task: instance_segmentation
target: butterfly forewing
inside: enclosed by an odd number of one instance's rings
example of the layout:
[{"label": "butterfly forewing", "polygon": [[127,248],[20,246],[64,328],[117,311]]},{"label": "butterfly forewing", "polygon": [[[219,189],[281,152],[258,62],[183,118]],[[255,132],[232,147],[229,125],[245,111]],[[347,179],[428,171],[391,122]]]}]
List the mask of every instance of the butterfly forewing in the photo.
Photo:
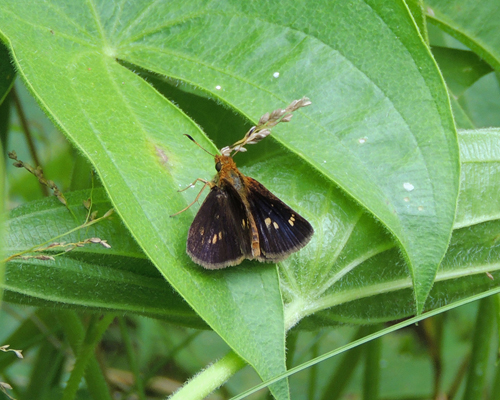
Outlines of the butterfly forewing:
[{"label": "butterfly forewing", "polygon": [[187,243],[187,252],[195,262],[209,269],[217,269],[239,264],[245,258],[251,257],[251,241],[248,221],[244,205],[235,190],[230,187],[222,188],[214,185],[197,214],[190,228]]},{"label": "butterfly forewing", "polygon": [[257,258],[261,261],[279,261],[285,258],[291,253],[298,250],[307,244],[313,235],[314,231],[310,223],[275,196],[261,184],[254,179],[246,177],[247,195],[251,213],[254,218],[259,235],[261,256]]}]

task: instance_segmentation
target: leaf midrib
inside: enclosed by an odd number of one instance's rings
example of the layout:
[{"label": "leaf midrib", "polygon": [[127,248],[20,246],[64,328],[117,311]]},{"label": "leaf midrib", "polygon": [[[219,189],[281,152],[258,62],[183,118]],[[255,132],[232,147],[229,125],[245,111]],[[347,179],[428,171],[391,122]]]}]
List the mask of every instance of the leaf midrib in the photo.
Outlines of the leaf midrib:
[{"label": "leaf midrib", "polygon": [[[367,285],[360,289],[359,288],[335,293],[310,302],[301,310],[301,314],[299,320],[320,311],[342,304],[376,295],[394,292],[405,289],[412,289],[412,283],[410,277],[387,282],[379,283],[372,285]],[[500,263],[494,263],[490,264],[483,264],[473,267],[469,266],[465,268],[455,269],[448,271],[437,271],[435,282],[440,282],[500,270]],[[285,311],[285,326],[290,327],[296,324],[294,316],[287,312],[294,305],[290,302]]]}]

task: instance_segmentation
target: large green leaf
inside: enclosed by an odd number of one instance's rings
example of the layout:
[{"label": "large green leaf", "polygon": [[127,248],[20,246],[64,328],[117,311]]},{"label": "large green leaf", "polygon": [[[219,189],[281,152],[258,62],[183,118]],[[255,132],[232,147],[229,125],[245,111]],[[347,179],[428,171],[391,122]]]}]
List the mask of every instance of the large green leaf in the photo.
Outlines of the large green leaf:
[{"label": "large green leaf", "polygon": [[[311,197],[313,207],[322,217],[321,231],[316,232],[323,238],[317,249],[313,242],[299,256],[282,263],[282,282],[290,325],[306,316],[330,307],[329,321],[364,322],[402,318],[412,314],[410,282],[407,277],[403,260],[391,240],[377,224],[332,186],[327,197],[321,194],[321,180],[310,179],[306,188]],[[32,295],[31,303],[41,305],[40,300],[118,311],[140,312],[182,324],[200,326],[196,320],[161,281],[118,220],[114,218],[64,238],[66,242],[81,240],[87,237],[98,236],[112,243],[112,249],[104,249],[98,245],[88,245],[66,255],[70,260],[54,263],[32,259],[9,263],[7,279],[7,299],[27,302],[20,295]],[[483,271],[496,271],[496,240],[499,230],[500,203],[496,194],[500,188],[500,179],[495,179],[500,165],[500,157],[494,145],[498,140],[498,129],[460,132],[462,167],[461,189],[453,239],[438,276],[438,285],[429,304],[429,309],[446,302],[448,298],[459,298],[496,285],[495,281],[485,280]],[[11,216],[7,246],[9,253],[22,251],[74,227],[74,219],[55,199],[33,202],[15,210]],[[291,179],[293,168],[275,147],[267,150],[272,156],[260,161],[268,168],[285,167],[283,173],[273,181],[278,193],[284,195],[289,189],[286,183]],[[87,196],[87,192],[75,192],[67,197],[73,210],[82,220],[85,209],[78,202]],[[98,189],[93,196],[93,204],[102,214],[110,205]],[[320,249],[330,246],[336,255],[329,263],[319,261],[326,257]],[[331,209],[342,209],[343,218],[327,219]],[[472,280],[471,275],[477,275],[479,280],[470,284],[466,291],[458,279]],[[148,296],[148,287],[153,287],[158,296]],[[74,291],[71,283],[77,280],[81,290]],[[321,271],[313,266],[327,264],[327,270]],[[472,264],[470,254],[475,254],[478,261]],[[392,307],[387,308],[385,304],[390,295]],[[35,277],[39,285],[29,286]],[[127,297],[123,298],[123,288],[127,288]],[[79,261],[85,268],[74,262]],[[60,284],[64,280],[70,284]]]},{"label": "large green leaf", "polygon": [[[318,324],[363,323],[392,320],[413,315],[411,282],[407,276],[403,259],[384,230],[332,186],[325,197],[321,192],[321,180],[310,179],[306,188],[311,196],[313,207],[320,215],[328,216],[331,209],[342,209],[344,218],[334,220],[325,218],[320,226],[332,234],[323,234],[320,249],[308,245],[304,259],[322,259],[321,247],[332,247],[336,257],[331,261],[329,270],[320,273],[314,266],[322,263],[312,262],[304,267],[299,259],[293,258],[282,265],[282,284],[286,294],[288,326],[309,315],[298,327],[317,329]],[[167,319],[172,322],[200,326],[195,317],[169,289],[146,261],[117,218],[94,225],[90,229],[69,235],[64,241],[75,241],[96,235],[114,245],[110,250],[97,245],[88,245],[66,254],[57,262],[28,259],[9,263],[7,271],[7,300],[42,305],[58,302],[68,307],[82,306],[99,308],[103,310],[136,312]],[[462,160],[462,181],[457,222],[450,246],[437,275],[437,281],[429,297],[428,310],[497,286],[498,279],[489,280],[486,271],[498,278],[500,248],[498,244],[500,225],[497,212],[500,207],[497,197],[491,196],[487,207],[477,207],[485,202],[481,191],[494,192],[499,190],[500,180],[492,179],[485,185],[484,177],[490,174],[494,176],[500,160],[495,151],[486,151],[499,135],[498,129],[461,132],[460,137]],[[18,252],[75,227],[75,221],[69,212],[53,198],[32,203],[14,210],[10,219],[8,248],[9,252]],[[285,184],[290,178],[292,167],[281,154],[277,145],[267,149],[273,156],[261,161],[283,163],[285,174],[273,180],[280,195],[284,195],[290,188]],[[73,211],[79,220],[83,219],[85,212],[79,201],[88,196],[87,192],[76,192],[67,196]],[[99,189],[93,196],[94,207],[102,214],[110,206]],[[265,164],[271,169],[275,164]]]},{"label": "large green leaf", "polygon": [[[9,10],[3,9],[1,15],[11,22],[2,21],[0,25],[5,34],[12,27],[14,32],[6,35],[13,46],[14,56],[29,88],[49,115],[80,148],[94,164],[108,190],[114,205],[141,245],[160,270],[198,313],[246,360],[266,379],[285,370],[285,352],[282,303],[275,266],[260,265],[253,268],[234,268],[229,271],[207,272],[189,262],[185,250],[185,237],[191,216],[187,213],[173,219],[168,216],[183,207],[183,198],[175,189],[192,181],[194,172],[198,177],[214,169],[212,161],[205,159],[194,168],[184,168],[192,149],[183,139],[181,132],[200,138],[200,129],[182,113],[137,76],[117,63],[114,58],[89,48],[100,42],[99,36],[93,37],[95,18],[92,8],[80,9],[76,6],[63,11],[66,2],[62,2],[56,9],[41,7],[31,15],[25,13],[18,3]],[[277,398],[288,399],[287,382],[281,382],[273,390]],[[22,37],[30,32],[35,35],[31,41],[23,39],[17,44],[16,32],[22,32]],[[25,50],[29,55],[26,64],[19,62]],[[52,49],[43,51],[39,39]],[[169,163],[162,164],[164,153]],[[206,141],[200,140],[206,147],[211,145]],[[45,54],[41,59],[33,54]],[[19,12],[20,19],[12,17]],[[36,19],[43,25],[33,24]],[[78,21],[69,22],[74,16]]]},{"label": "large green leaf", "polygon": [[[202,7],[198,2],[183,3],[178,10],[170,4],[143,9],[139,20],[135,18],[118,40],[127,61],[156,72],[192,83],[247,115],[259,115],[263,109],[274,109],[276,102],[308,94],[315,106],[307,110],[308,118],[296,118],[292,132],[277,131],[276,138],[310,165],[340,186],[375,215],[394,233],[406,252],[413,279],[418,311],[422,308],[439,262],[448,244],[458,188],[458,153],[451,114],[442,80],[404,5],[400,4],[386,8],[377,3],[359,2],[312,8],[305,2],[296,3],[284,13],[278,3],[239,3],[219,12],[219,3],[206,4],[201,14],[192,13]],[[150,27],[148,17],[157,13],[171,21],[159,27]],[[411,204],[407,204],[405,187],[416,188],[411,194]],[[272,78],[275,71],[280,73],[279,79]],[[186,47],[185,37],[190,38]],[[433,234],[420,235],[424,231]]]},{"label": "large green leaf", "polygon": [[[70,4],[61,0],[37,4],[14,1],[0,6],[0,29],[11,47],[20,74],[43,108],[96,168],[118,213],[149,258],[182,296],[264,378],[284,370],[284,335],[282,305],[275,267],[246,264],[227,271],[205,272],[190,262],[183,249],[192,211],[171,220],[168,215],[182,208],[196,195],[190,191],[181,195],[174,191],[199,177],[208,178],[213,172],[213,162],[180,135],[188,132],[204,146],[215,151],[196,125],[181,111],[123,65],[134,65],[190,84],[254,121],[262,114],[307,94],[315,104],[299,113],[289,125],[276,129],[274,142],[248,151],[260,155],[249,171],[312,221],[317,233],[310,246],[286,263],[310,271],[298,285],[310,291],[314,275],[328,280],[330,261],[343,246],[323,246],[333,239],[345,237],[356,219],[369,226],[374,222],[343,195],[342,190],[361,204],[398,239],[413,279],[417,311],[421,311],[450,236],[458,190],[458,151],[448,99],[441,77],[403,2],[386,6],[375,2],[325,3],[311,7],[305,0],[290,7],[268,2],[206,2],[193,0],[180,3],[143,1],[125,5],[110,1]],[[287,397],[285,386],[274,389],[279,398]]]},{"label": "large green leaf", "polygon": [[[463,131],[459,135],[462,164],[461,185],[455,228],[450,245],[436,276],[436,283],[431,291],[427,306],[432,309],[498,286],[500,247],[498,239],[500,232],[500,201],[496,193],[500,192],[500,181],[498,175],[500,168],[500,155],[497,145],[500,133],[499,129]],[[411,315],[411,283],[406,274],[403,258],[388,238],[384,240],[380,233],[380,227],[373,224],[370,231],[369,225],[355,222],[344,228],[349,234],[329,270],[331,277],[327,284],[319,285],[304,307],[296,300],[298,291],[292,284],[288,285],[291,299],[286,315],[288,321],[299,320],[294,313],[296,308],[303,318],[307,314],[317,314],[302,323],[302,327],[316,327],[318,323],[371,323],[405,318]],[[495,279],[491,281],[485,272],[491,272]],[[284,283],[291,280],[288,273],[284,278]]]},{"label": "large green leaf", "polygon": [[[103,87],[111,75],[121,96],[127,93],[126,73],[116,71],[115,57],[196,85],[248,115],[256,116],[282,102],[306,93],[312,98],[316,106],[284,139],[279,130],[276,136],[281,142],[307,160],[310,165],[332,179],[381,219],[400,241],[407,253],[416,286],[419,309],[431,284],[434,271],[445,249],[449,235],[458,184],[458,158],[450,113],[441,79],[405,8],[388,9],[360,2],[354,7],[342,7],[317,14],[299,3],[286,14],[279,8],[266,9],[267,5],[227,5],[224,14],[217,11],[218,4],[193,1],[178,7],[169,3],[138,3],[120,13],[109,4],[93,7],[94,15],[88,9],[72,10],[81,20],[79,24],[62,23],[58,16],[69,11],[60,5],[53,5],[58,12],[45,15],[46,35],[36,38],[61,50],[60,57],[52,51],[51,62],[71,71],[74,87],[85,93],[94,87]],[[421,205],[421,211],[409,211],[405,199],[403,183],[410,183],[417,190],[412,193],[413,202]],[[94,105],[95,117],[103,116],[100,103],[105,99],[99,95],[100,101],[90,99],[81,104],[90,114]],[[379,48],[374,48],[372,32],[377,32],[377,40],[384,44],[384,51],[394,58],[390,64]],[[18,20],[6,22],[4,31],[28,18]],[[435,235],[417,235],[423,226]],[[17,52],[29,47],[30,43],[17,43]],[[75,63],[69,64],[67,51],[73,52]],[[402,92],[400,82],[414,82]],[[443,181],[451,183],[445,188],[434,186]],[[278,79],[272,77],[275,70],[281,74]],[[314,74],[309,73],[307,65],[314,67]],[[169,127],[179,129],[171,119]],[[6,9],[5,16],[16,11]],[[415,154],[410,163],[407,154]],[[331,29],[320,30],[326,23]],[[90,50],[95,44],[101,51]],[[15,42],[16,35],[6,35]],[[350,86],[342,89],[347,80]],[[161,22],[154,15],[162,15]],[[218,32],[222,25],[225,33]]]},{"label": "large green leaf", "polygon": [[434,23],[442,29],[458,39],[480,56],[496,70],[500,70],[500,38],[498,34],[500,15],[500,11],[497,0],[486,0],[479,3],[473,0],[426,0],[427,14],[430,21]]},{"label": "large green leaf", "polygon": [[[345,225],[346,242],[341,245],[333,241],[322,244],[339,248],[338,255],[332,262],[328,272],[332,277],[327,286],[318,284],[316,291],[309,290],[307,305],[295,305],[302,289],[293,284],[299,279],[293,279],[293,275],[286,273],[283,280],[291,300],[287,315],[292,321],[296,318],[292,307],[303,313],[312,313],[333,307],[300,325],[318,328],[318,318],[329,323],[372,323],[378,321],[389,321],[411,315],[411,282],[407,279],[403,259],[386,237],[385,242],[379,227],[373,224],[370,231],[366,222],[353,219],[353,223]],[[499,129],[463,131],[460,135],[462,166],[461,189],[455,231],[449,249],[437,274],[437,282],[430,296],[429,309],[436,307],[454,300],[462,299],[475,293],[497,286],[497,277],[499,250],[497,240],[500,230],[498,221],[500,202],[495,194],[500,190],[497,170],[500,166],[500,160],[497,149]],[[491,271],[496,279],[491,281],[485,273]]]},{"label": "large green leaf", "polygon": [[[128,233],[120,219],[116,215],[90,226],[76,231],[54,241],[66,243],[66,247],[56,247],[44,252],[30,252],[25,255],[32,256],[43,254],[55,255],[71,248],[69,244],[95,237],[107,240],[112,246],[108,249],[97,243],[88,243],[50,261],[34,258],[16,258],[7,264],[5,300],[36,306],[55,306],[77,308],[94,308],[100,311],[120,311],[133,312],[164,319],[170,322],[200,328],[206,327],[200,319],[163,279]],[[6,243],[6,251],[11,255],[25,251],[71,230],[84,221],[88,212],[81,203],[91,195],[88,191],[72,192],[66,196],[72,213],[77,216],[77,222],[67,209],[55,198],[32,202],[17,208],[11,213],[7,228],[9,233]],[[93,210],[102,215],[112,206],[101,188],[92,192]]]}]

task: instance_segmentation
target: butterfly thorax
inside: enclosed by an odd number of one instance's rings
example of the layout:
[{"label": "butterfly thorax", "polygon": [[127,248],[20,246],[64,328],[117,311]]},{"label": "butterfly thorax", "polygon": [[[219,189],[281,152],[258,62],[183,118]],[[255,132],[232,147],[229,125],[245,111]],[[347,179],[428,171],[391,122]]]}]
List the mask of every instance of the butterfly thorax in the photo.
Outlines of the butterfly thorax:
[{"label": "butterfly thorax", "polygon": [[231,156],[216,155],[215,158],[217,174],[214,179],[214,184],[220,187],[223,181],[230,184],[239,192],[244,188],[244,176],[238,169],[235,163]]}]

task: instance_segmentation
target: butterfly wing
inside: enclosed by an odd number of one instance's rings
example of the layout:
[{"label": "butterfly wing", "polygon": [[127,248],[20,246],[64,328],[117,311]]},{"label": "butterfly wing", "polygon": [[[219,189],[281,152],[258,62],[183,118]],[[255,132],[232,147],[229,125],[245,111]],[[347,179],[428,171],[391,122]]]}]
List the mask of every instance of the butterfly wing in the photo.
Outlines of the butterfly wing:
[{"label": "butterfly wing", "polygon": [[305,246],[310,240],[314,232],[314,230],[309,222],[275,196],[261,184],[252,178],[245,177],[245,181],[247,188],[247,196],[251,213],[255,221],[259,235],[261,254],[259,261],[276,262],[282,260],[292,253]]},{"label": "butterfly wing", "polygon": [[208,269],[218,269],[239,264],[243,259],[252,257],[251,246],[251,239],[246,209],[235,189],[230,186],[213,186],[199,210],[189,230],[187,242],[187,252],[193,261]]}]

